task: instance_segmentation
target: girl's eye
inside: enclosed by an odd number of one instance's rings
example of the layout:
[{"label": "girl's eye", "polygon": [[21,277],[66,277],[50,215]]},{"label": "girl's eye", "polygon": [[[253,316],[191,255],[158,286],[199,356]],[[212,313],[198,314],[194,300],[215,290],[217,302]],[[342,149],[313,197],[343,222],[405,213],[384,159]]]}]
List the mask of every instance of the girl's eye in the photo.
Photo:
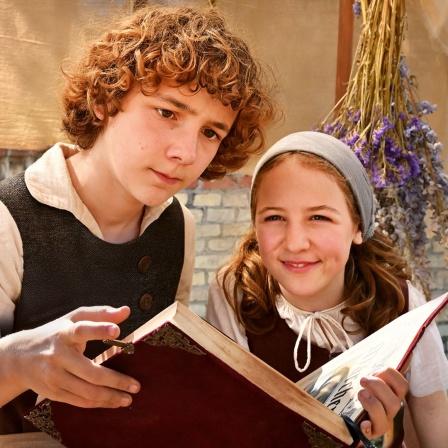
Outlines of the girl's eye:
[{"label": "girl's eye", "polygon": [[265,219],[265,221],[278,221],[284,219],[281,216],[277,215],[273,215],[271,216],[267,216]]},{"label": "girl's eye", "polygon": [[329,218],[326,217],[321,215],[315,215],[311,217],[311,220],[322,221],[320,220],[325,221],[329,221]]},{"label": "girl's eye", "polygon": [[211,139],[217,138],[220,139],[218,134],[214,131],[211,129],[205,129],[203,132],[206,138]]},{"label": "girl's eye", "polygon": [[157,110],[160,115],[164,118],[171,119],[169,118],[173,118],[174,114],[172,111],[166,109],[160,108],[157,109]]}]

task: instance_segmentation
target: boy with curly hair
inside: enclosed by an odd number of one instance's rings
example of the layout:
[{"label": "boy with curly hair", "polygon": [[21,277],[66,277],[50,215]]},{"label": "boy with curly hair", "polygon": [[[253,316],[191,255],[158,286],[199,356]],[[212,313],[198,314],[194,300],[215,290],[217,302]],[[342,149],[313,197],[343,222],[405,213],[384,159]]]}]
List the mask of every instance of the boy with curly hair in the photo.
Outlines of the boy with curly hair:
[{"label": "boy with curly hair", "polygon": [[250,156],[264,148],[266,126],[278,118],[278,109],[272,95],[273,84],[247,45],[229,26],[217,10],[212,8],[147,6],[107,24],[107,32],[84,49],[83,55],[73,69],[64,71],[66,83],[62,93],[63,127],[71,143],[57,143],[24,172],[0,183],[0,403],[0,444],[27,441],[28,446],[49,446],[44,434],[23,434],[36,430],[21,417],[34,403],[37,394],[82,407],[110,407],[129,406],[140,385],[137,380],[94,364],[91,359],[107,348],[98,340],[125,336],[177,300],[188,305],[194,264],[194,222],[192,214],[173,196],[197,179],[216,179],[243,166]]}]

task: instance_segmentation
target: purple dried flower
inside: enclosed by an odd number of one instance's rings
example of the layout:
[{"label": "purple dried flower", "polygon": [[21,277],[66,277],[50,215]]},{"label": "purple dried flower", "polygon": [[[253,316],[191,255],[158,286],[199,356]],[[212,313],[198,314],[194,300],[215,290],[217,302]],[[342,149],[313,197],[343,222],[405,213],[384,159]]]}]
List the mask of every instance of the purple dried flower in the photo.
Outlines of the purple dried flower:
[{"label": "purple dried flower", "polygon": [[437,109],[437,105],[433,105],[431,104],[427,101],[423,101],[419,103],[416,103],[416,107],[419,114],[422,115],[427,115],[432,113]]},{"label": "purple dried flower", "polygon": [[353,148],[357,143],[360,137],[358,133],[354,133],[351,137],[347,136],[345,138],[341,139],[346,145],[353,149]]},{"label": "purple dried flower", "polygon": [[405,57],[403,56],[400,57],[399,69],[400,77],[403,78],[409,78],[410,69],[406,66],[405,61]]},{"label": "purple dried flower", "polygon": [[360,0],[355,0],[352,7],[354,15],[359,18],[361,15],[362,11],[361,7]]}]

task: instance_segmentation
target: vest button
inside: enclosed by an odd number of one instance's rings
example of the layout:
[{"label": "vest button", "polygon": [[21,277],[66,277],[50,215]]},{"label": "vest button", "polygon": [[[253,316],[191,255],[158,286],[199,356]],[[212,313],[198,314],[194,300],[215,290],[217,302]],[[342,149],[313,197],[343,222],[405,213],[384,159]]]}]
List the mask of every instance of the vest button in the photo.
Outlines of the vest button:
[{"label": "vest button", "polygon": [[141,310],[145,311],[149,309],[150,309],[151,305],[152,305],[153,297],[149,294],[144,294],[140,299],[139,305]]},{"label": "vest button", "polygon": [[138,265],[138,271],[140,274],[144,274],[147,273],[152,263],[151,257],[149,256],[143,256],[139,262]]}]

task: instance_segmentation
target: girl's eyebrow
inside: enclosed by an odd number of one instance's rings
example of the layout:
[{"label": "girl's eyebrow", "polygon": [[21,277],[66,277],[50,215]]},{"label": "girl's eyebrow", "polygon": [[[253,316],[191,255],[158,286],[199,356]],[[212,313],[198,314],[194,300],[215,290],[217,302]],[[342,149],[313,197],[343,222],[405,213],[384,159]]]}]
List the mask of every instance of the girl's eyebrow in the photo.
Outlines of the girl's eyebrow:
[{"label": "girl's eyebrow", "polygon": [[269,211],[270,212],[280,212],[285,210],[281,207],[279,207],[267,206],[257,211],[257,214],[261,214]]},{"label": "girl's eyebrow", "polygon": [[[326,205],[323,205],[319,206],[311,207],[307,208],[307,211],[310,212],[327,211],[335,213],[339,215],[341,214],[340,211],[332,207]],[[272,212],[279,212],[284,211],[284,208],[280,207],[271,206],[267,206],[257,211],[257,215],[260,214],[267,212],[267,211]]]},{"label": "girl's eyebrow", "polygon": [[329,206],[325,205],[320,205],[322,206],[311,207],[307,210],[311,211],[315,211],[314,212],[323,210],[331,212],[338,214],[341,214],[339,210]]},{"label": "girl's eyebrow", "polygon": [[[197,111],[191,108],[188,104],[184,103],[173,97],[168,95],[159,94],[155,94],[153,97],[169,103],[177,108],[193,115],[197,115]],[[225,123],[219,122],[212,122],[211,124],[217,128],[222,130],[229,134],[230,128]]]}]

